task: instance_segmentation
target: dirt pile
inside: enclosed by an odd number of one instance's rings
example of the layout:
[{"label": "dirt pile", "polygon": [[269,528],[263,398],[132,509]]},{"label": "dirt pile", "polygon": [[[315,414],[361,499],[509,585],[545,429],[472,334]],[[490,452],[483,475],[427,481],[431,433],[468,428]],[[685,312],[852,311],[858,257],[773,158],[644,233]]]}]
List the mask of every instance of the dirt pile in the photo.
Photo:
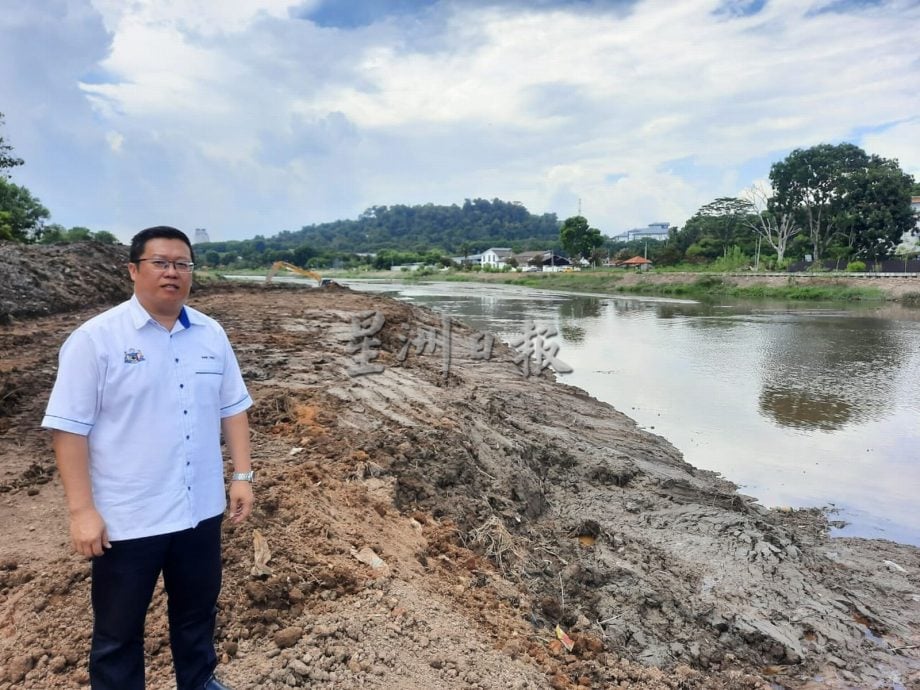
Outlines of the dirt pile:
[{"label": "dirt pile", "polygon": [[2,272],[0,283],[0,324],[8,324],[14,318],[44,315],[112,303],[130,296],[133,290],[125,269],[128,259],[128,248],[122,245],[106,245],[91,241],[56,245],[28,245],[0,240],[0,265]]},{"label": "dirt pile", "polygon": [[[717,477],[687,465],[674,448],[609,407],[545,375],[523,378],[510,350],[497,342],[487,357],[482,336],[452,323],[449,356],[439,316],[392,300],[338,289],[257,287],[196,296],[192,303],[225,324],[256,402],[251,412],[259,505],[250,523],[225,530],[225,581],[218,630],[222,677],[237,688],[578,688],[920,687],[920,551],[878,540],[828,539],[824,519],[817,511],[766,511]],[[0,412],[0,523],[8,537],[0,546],[0,688],[76,688],[84,684],[89,625],[87,564],[67,554],[65,518],[48,439],[37,427],[54,374],[54,352],[68,332],[92,311],[29,320],[0,329],[0,382],[19,393]],[[158,593],[148,621],[149,688],[168,688],[169,657],[163,597]],[[349,368],[380,365],[380,373],[349,376]],[[359,336],[361,324],[382,326],[367,341]],[[574,643],[571,651],[556,635],[557,624]]]}]

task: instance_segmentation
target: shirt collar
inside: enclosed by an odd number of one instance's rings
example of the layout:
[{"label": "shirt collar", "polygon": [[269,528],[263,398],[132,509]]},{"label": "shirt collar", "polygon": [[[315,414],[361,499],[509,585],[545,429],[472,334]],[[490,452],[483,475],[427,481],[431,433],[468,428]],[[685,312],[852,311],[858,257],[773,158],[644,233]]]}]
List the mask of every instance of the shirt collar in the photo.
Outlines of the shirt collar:
[{"label": "shirt collar", "polygon": [[[155,321],[141,304],[134,294],[129,301],[129,310],[131,317],[133,326],[138,330],[148,323]],[[178,322],[186,329],[192,325],[202,323],[197,314],[194,310],[189,310],[183,305],[178,318]]]}]

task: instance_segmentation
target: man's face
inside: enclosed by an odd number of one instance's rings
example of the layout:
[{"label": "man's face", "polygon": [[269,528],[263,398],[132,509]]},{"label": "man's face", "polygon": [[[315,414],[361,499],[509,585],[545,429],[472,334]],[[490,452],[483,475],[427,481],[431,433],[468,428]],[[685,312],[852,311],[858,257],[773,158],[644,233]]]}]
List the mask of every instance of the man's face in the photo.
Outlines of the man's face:
[{"label": "man's face", "polygon": [[172,263],[166,270],[158,270],[149,260],[158,259],[173,261],[191,262],[191,252],[183,241],[176,239],[156,238],[147,241],[138,264],[129,263],[128,267],[131,278],[135,285],[135,294],[143,306],[152,314],[177,316],[189,294],[192,281],[192,272],[178,272]]}]

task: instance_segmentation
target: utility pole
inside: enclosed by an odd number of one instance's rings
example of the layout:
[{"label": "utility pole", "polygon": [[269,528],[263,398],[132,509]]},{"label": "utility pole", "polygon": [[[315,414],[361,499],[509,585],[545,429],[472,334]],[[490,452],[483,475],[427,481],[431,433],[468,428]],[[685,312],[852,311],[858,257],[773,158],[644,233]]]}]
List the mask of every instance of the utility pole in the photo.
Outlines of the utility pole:
[{"label": "utility pole", "polygon": [[577,215],[582,217],[582,201],[580,197],[578,199],[578,211]]}]

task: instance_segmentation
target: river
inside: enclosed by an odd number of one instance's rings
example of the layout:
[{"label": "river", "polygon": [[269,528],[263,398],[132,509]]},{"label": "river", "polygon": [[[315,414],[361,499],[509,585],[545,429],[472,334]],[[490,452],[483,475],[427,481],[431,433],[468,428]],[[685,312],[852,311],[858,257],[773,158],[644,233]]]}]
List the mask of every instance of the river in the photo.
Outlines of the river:
[{"label": "river", "polygon": [[718,472],[767,506],[831,508],[831,519],[844,523],[833,534],[887,539],[920,546],[920,512],[917,508],[920,468],[920,311],[897,307],[740,302],[710,304],[649,298],[561,293],[515,287],[464,283],[401,284],[345,281],[352,288],[385,293],[430,308],[507,341],[523,333],[526,320],[557,329],[558,357],[574,369],[559,380],[579,387],[635,419],[640,426],[671,441],[692,465]]}]

